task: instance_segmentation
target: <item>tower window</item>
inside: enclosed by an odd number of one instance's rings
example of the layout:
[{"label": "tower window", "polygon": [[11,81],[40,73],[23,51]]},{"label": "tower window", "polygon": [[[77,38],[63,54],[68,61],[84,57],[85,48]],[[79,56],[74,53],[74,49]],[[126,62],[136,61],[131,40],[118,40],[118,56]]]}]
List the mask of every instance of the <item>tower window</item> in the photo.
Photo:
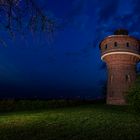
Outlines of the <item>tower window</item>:
[{"label": "tower window", "polygon": [[105,46],[105,49],[107,49],[108,45],[107,47],[107,43]]},{"label": "tower window", "polygon": [[113,80],[113,75],[111,75],[110,80],[111,85]]},{"label": "tower window", "polygon": [[127,41],[126,46],[129,47],[129,43]]},{"label": "tower window", "polygon": [[140,46],[137,46],[138,51],[140,51]]},{"label": "tower window", "polygon": [[117,42],[116,43],[115,41],[114,46],[117,47]]},{"label": "tower window", "polygon": [[129,81],[130,83],[130,75],[127,74],[125,77],[127,83]]}]

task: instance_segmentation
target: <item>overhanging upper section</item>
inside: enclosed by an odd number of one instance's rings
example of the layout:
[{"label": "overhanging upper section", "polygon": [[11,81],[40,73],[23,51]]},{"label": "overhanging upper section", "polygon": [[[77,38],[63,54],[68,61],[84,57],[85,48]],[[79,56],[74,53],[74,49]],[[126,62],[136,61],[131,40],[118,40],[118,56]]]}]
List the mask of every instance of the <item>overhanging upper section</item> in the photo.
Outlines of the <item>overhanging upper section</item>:
[{"label": "overhanging upper section", "polygon": [[111,54],[120,53],[133,54],[137,56],[139,56],[140,54],[140,43],[139,43],[140,41],[137,39],[131,36],[125,35],[112,35],[107,37],[100,43],[100,47],[102,58],[107,55]]}]

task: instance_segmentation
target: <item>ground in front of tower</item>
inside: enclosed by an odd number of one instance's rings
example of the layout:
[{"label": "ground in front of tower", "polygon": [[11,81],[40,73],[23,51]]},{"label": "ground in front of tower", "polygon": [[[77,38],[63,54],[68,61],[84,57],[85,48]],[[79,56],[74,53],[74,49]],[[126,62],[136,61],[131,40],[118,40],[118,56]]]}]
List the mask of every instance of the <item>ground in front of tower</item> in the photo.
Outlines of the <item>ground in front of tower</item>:
[{"label": "ground in front of tower", "polygon": [[28,139],[33,140],[41,140],[39,139],[46,140],[140,140],[140,114],[135,114],[126,106],[115,106],[100,104],[95,104],[93,105],[85,105],[74,107],[69,107],[53,109],[30,111],[17,111],[4,113],[0,113],[0,140],[24,140]]}]

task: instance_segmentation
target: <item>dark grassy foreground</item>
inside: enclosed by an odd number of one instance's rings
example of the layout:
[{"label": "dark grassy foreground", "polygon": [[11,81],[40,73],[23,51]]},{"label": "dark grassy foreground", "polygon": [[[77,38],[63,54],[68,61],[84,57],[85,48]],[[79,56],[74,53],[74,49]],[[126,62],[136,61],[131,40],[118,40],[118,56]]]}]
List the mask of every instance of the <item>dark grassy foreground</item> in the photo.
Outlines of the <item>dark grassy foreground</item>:
[{"label": "dark grassy foreground", "polygon": [[109,106],[101,104],[97,105],[83,105],[75,107],[60,108],[34,111],[20,111],[22,112],[17,111],[8,113],[0,113],[0,140],[89,140],[106,140],[104,139],[111,140],[140,140],[140,115],[133,112],[126,107],[122,106]]}]

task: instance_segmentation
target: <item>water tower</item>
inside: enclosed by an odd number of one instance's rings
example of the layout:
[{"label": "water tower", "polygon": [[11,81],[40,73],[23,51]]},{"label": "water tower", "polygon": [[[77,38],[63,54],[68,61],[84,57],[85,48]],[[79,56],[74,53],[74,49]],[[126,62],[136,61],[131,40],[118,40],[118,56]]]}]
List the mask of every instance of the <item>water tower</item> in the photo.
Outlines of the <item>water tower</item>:
[{"label": "water tower", "polygon": [[134,37],[128,35],[128,31],[123,29],[119,29],[114,32],[114,35],[109,36],[102,40],[100,44],[101,55],[101,59],[106,62],[108,73],[107,92],[107,104],[122,105],[126,104],[125,97],[126,92],[131,85],[132,85],[136,78],[136,64],[139,62],[140,58],[140,44],[139,40]]}]

